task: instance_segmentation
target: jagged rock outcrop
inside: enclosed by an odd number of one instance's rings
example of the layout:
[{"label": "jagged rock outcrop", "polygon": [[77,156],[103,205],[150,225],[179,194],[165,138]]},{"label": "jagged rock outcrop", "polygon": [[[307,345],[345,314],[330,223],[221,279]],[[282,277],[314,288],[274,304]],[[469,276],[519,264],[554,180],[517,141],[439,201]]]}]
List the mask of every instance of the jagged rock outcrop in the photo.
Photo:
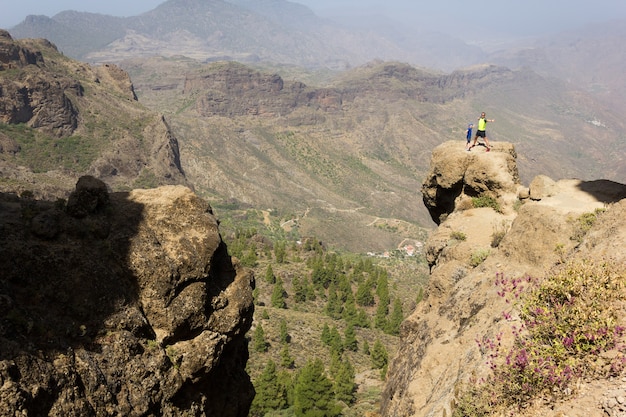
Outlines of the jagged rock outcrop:
[{"label": "jagged rock outcrop", "polygon": [[95,71],[98,76],[98,82],[101,82],[100,79],[105,79],[109,85],[115,86],[118,92],[126,96],[131,99],[136,101],[137,99],[132,82],[128,74],[118,66],[113,64],[104,64],[99,66],[95,67]]},{"label": "jagged rock outcrop", "polygon": [[285,116],[295,111],[297,107],[308,106],[325,110],[336,110],[340,108],[342,100],[340,93],[331,89],[313,89],[300,82],[285,82],[278,74],[264,74],[237,63],[224,63],[216,66],[207,73],[190,75],[186,76],[184,83],[184,94],[200,96],[196,102],[196,108],[198,113],[203,116],[219,115],[229,117],[249,115],[256,115],[268,117]]},{"label": "jagged rock outcrop", "polygon": [[83,177],[66,203],[35,200],[29,195],[0,194],[0,378],[0,415],[96,416],[107,415],[140,416],[246,416],[255,391],[245,371],[248,354],[245,334],[252,322],[254,279],[250,272],[232,263],[209,205],[184,186],[172,186],[121,193],[108,193],[105,184],[92,177]]},{"label": "jagged rock outcrop", "polygon": [[[608,181],[553,180],[541,176],[526,189],[518,183],[511,145],[499,144],[490,152],[473,153],[464,151],[463,143],[444,143],[433,151],[430,174],[423,184],[424,200],[439,226],[429,239],[425,249],[432,270],[426,298],[404,322],[401,330],[402,346],[390,365],[380,413],[385,417],[450,416],[457,400],[459,387],[474,378],[479,379],[488,373],[487,359],[475,340],[494,340],[502,333],[502,347],[511,343],[510,327],[515,318],[506,319],[503,312],[512,310],[507,300],[498,294],[495,277],[520,278],[528,276],[541,277],[556,265],[574,257],[600,259],[626,266],[624,251],[613,248],[623,248],[626,241],[626,185]],[[587,390],[598,395],[598,400],[588,410],[576,402],[581,398],[572,398],[570,404],[542,408],[541,413],[529,415],[556,416],[580,406],[581,414],[570,415],[600,415],[608,400],[603,402],[600,397],[615,391],[616,386],[590,385]],[[607,209],[583,239],[575,218],[598,209]],[[487,193],[496,198],[500,205],[500,211],[485,207],[474,208],[464,200],[479,193]],[[471,256],[480,250],[486,258],[476,263]],[[494,247],[494,237],[501,232],[501,241]],[[534,196],[518,202],[517,196]]]},{"label": "jagged rock outcrop", "polygon": [[[13,178],[38,195],[68,197],[61,190],[68,190],[81,175],[91,175],[104,180],[115,190],[173,184],[188,185],[182,167],[178,142],[163,116],[149,111],[138,102],[133,85],[128,74],[116,65],[108,64],[94,67],[68,58],[59,53],[54,45],[44,39],[24,39],[16,41],[5,31],[0,31],[0,119],[5,125],[0,134],[0,153],[11,156],[0,161],[0,171],[4,177]],[[24,124],[32,129],[19,128],[17,124]]]},{"label": "jagged rock outcrop", "polygon": [[13,39],[7,31],[0,29],[0,70],[6,70],[14,68],[21,68],[27,65],[36,65],[44,62],[41,52],[31,50],[12,43]]},{"label": "jagged rock outcrop", "polygon": [[497,199],[515,194],[520,186],[516,162],[516,153],[512,144],[504,142],[496,143],[490,153],[485,152],[486,148],[479,146],[468,152],[456,142],[445,142],[433,150],[431,167],[422,187],[423,200],[433,220],[438,224],[460,204],[461,200],[471,197],[486,196]]},{"label": "jagged rock outcrop", "polygon": [[0,78],[0,119],[3,123],[24,123],[58,137],[65,137],[71,135],[78,126],[78,113],[69,96],[82,96],[83,88],[79,83],[69,77],[58,75],[53,78],[42,76],[41,72],[26,71],[27,66],[44,66],[44,61],[41,52],[14,43],[8,32],[0,30],[0,70],[5,72],[14,71],[16,75],[6,75]]}]

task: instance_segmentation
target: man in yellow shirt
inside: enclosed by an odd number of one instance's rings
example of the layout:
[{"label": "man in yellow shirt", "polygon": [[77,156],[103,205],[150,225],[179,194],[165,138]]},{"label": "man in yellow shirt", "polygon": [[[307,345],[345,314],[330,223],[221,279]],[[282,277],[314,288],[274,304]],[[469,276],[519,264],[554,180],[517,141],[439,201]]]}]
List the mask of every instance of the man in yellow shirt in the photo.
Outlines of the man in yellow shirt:
[{"label": "man in yellow shirt", "polygon": [[470,149],[476,146],[479,137],[483,138],[485,142],[486,150],[488,152],[490,151],[491,147],[489,143],[488,137],[486,135],[486,126],[487,122],[495,122],[495,119],[487,119],[485,112],[482,112],[480,117],[478,119],[478,124],[476,132],[473,143]]}]

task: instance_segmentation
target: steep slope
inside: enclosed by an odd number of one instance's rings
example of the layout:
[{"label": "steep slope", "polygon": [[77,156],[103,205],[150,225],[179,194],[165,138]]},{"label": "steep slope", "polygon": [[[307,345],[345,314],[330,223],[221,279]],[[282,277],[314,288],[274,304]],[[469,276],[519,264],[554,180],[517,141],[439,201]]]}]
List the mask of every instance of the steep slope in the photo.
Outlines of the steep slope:
[{"label": "steep slope", "polygon": [[[428,240],[426,249],[431,273],[426,299],[403,324],[401,347],[390,368],[381,411],[383,416],[421,416],[462,415],[484,415],[477,412],[466,414],[458,409],[469,386],[483,379],[497,385],[489,377],[490,373],[506,367],[507,353],[531,328],[524,327],[520,301],[547,276],[559,273],[558,266],[586,260],[613,265],[616,271],[614,282],[623,294],[626,265],[622,248],[626,234],[624,219],[626,185],[608,181],[553,180],[544,176],[537,176],[526,189],[519,183],[511,145],[499,144],[492,152],[475,154],[464,151],[460,143],[444,143],[434,150],[430,173],[424,183],[425,203],[442,223]],[[519,402],[520,409],[509,409],[507,415],[557,416],[566,410],[567,415],[599,415],[603,406],[602,395],[610,396],[617,386],[603,373],[588,372],[583,380],[554,388],[553,395],[536,398],[529,396]],[[621,335],[617,334],[617,350],[599,355],[597,365],[602,369],[620,356]],[[624,326],[620,303],[609,305],[617,319],[616,326]],[[490,198],[494,202],[487,206],[479,207],[472,197]],[[493,397],[491,412],[500,412],[502,403]],[[470,402],[479,411],[482,399],[476,394]],[[569,395],[573,392],[593,392],[595,397]],[[591,326],[592,317],[580,318],[581,324]],[[596,224],[584,222],[590,215],[597,216]],[[520,209],[514,209],[518,196],[522,198]],[[574,289],[570,289],[570,298],[576,297]]]},{"label": "steep slope", "polygon": [[246,417],[254,392],[245,368],[248,355],[245,333],[251,325],[253,312],[252,295],[254,281],[250,272],[233,265],[219,234],[218,223],[207,203],[184,186],[171,186],[125,193],[108,193],[104,183],[92,177],[81,177],[66,204],[0,192],[0,267],[3,271],[0,286],[0,408],[2,415],[92,416],[107,415],[143,416],[160,415],[204,415]]},{"label": "steep slope", "polygon": [[0,87],[3,92],[0,101],[0,138],[3,145],[0,150],[0,163],[2,174],[1,188],[19,192],[27,190],[38,195],[66,197],[67,191],[80,175],[90,174],[105,180],[112,189],[169,184],[186,183],[180,160],[178,143],[162,116],[148,110],[138,102],[129,75],[114,65],[92,66],[72,60],[59,53],[55,46],[44,40],[14,40],[4,30],[0,34]]}]

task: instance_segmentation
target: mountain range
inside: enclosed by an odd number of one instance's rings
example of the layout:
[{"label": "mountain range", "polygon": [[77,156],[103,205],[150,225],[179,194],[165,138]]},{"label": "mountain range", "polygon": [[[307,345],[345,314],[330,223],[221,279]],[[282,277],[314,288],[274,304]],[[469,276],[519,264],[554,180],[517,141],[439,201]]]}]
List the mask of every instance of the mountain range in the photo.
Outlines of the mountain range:
[{"label": "mountain range", "polygon": [[[31,16],[11,31],[17,37],[47,37],[65,54],[89,61],[115,63],[128,72],[140,103],[164,115],[180,144],[183,169],[189,182],[214,204],[240,208],[257,207],[268,210],[285,222],[296,222],[301,233],[318,235],[325,240],[359,252],[384,250],[420,233],[399,234],[389,231],[432,225],[417,190],[428,167],[429,150],[446,139],[464,140],[465,128],[482,110],[498,121],[489,125],[491,140],[515,143],[522,181],[529,181],[537,171],[554,177],[605,178],[619,181],[626,176],[623,105],[618,96],[625,86],[619,74],[625,64],[618,58],[624,31],[619,25],[606,25],[489,53],[455,40],[460,52],[446,43],[451,40],[434,34],[413,37],[400,29],[362,32],[319,18],[304,6],[280,0],[263,2],[171,0],[140,16],[123,18],[67,11],[53,17]],[[579,64],[588,56],[596,56],[592,69]],[[419,55],[420,45],[429,45],[432,51]],[[490,60],[506,65],[473,63]],[[441,69],[469,65],[449,72]],[[422,56],[448,63],[440,65]],[[364,226],[355,234],[354,223]]]},{"label": "mountain range", "polygon": [[184,55],[203,60],[232,59],[246,62],[267,61],[317,68],[323,67],[342,69],[363,64],[373,59],[394,60],[415,63],[425,67],[450,69],[483,61],[485,55],[480,49],[448,36],[400,26],[396,22],[380,20],[366,28],[350,26],[317,17],[308,7],[284,0],[265,0],[261,1],[239,0],[228,1],[168,0],[152,10],[136,16],[121,18],[99,14],[65,11],[51,17],[31,15],[10,30],[13,36],[20,38],[42,37],[53,41],[63,52],[72,57],[91,62],[108,62],[118,60],[123,57]]}]

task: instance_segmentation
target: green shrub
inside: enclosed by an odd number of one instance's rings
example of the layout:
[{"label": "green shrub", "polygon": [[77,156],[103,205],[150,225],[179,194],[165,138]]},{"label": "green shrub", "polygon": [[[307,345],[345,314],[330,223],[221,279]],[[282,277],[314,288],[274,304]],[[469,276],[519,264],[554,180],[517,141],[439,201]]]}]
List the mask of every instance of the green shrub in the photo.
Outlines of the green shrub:
[{"label": "green shrub", "polygon": [[473,252],[470,256],[470,264],[472,267],[476,267],[484,262],[489,255],[490,253],[491,252],[487,249],[477,249],[477,250]]},{"label": "green shrub", "polygon": [[484,194],[477,197],[472,197],[472,203],[475,208],[487,207],[492,209],[500,214],[502,211],[500,205],[497,200],[493,197]]},{"label": "green shrub", "polygon": [[462,232],[458,231],[454,231],[450,234],[450,238],[461,241],[465,241],[466,239],[466,234]]},{"label": "green shrub", "polygon": [[605,211],[604,209],[596,209],[594,212],[584,213],[574,220],[575,230],[571,240],[581,242],[584,237],[594,224],[596,221],[599,215]]}]

